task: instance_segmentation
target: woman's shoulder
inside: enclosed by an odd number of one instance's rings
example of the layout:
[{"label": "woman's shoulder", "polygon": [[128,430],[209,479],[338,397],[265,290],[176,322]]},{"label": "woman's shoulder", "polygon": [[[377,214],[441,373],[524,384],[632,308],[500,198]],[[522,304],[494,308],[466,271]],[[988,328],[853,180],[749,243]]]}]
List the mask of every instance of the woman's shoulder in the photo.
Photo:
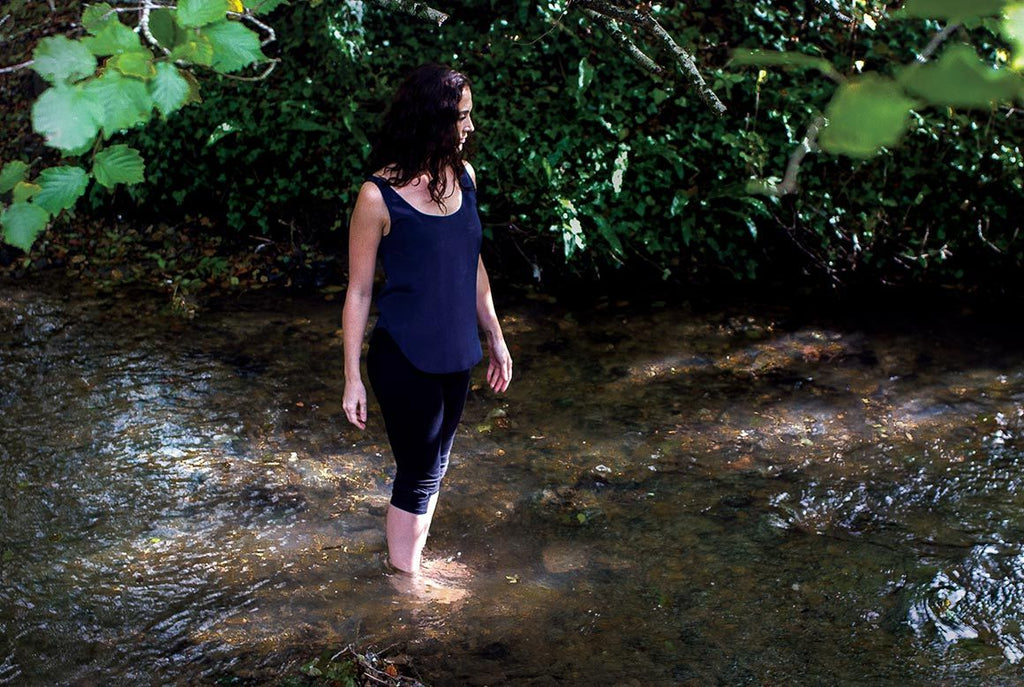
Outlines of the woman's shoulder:
[{"label": "woman's shoulder", "polygon": [[366,208],[378,211],[382,210],[386,211],[386,205],[382,189],[376,181],[371,177],[366,179],[360,187],[357,195],[356,204]]}]

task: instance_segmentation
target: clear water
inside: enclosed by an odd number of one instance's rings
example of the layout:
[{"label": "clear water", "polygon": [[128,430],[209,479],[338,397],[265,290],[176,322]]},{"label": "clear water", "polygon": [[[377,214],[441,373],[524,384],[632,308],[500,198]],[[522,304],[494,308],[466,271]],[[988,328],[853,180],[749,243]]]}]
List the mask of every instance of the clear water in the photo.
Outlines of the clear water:
[{"label": "clear water", "polygon": [[503,311],[514,352],[517,378],[505,397],[490,394],[477,374],[428,547],[431,556],[460,562],[465,597],[453,603],[423,602],[396,591],[382,566],[383,522],[391,464],[379,416],[362,433],[343,422],[340,304],[266,295],[223,304],[186,322],[163,313],[161,300],[138,295],[96,296],[41,282],[0,288],[0,684],[272,683],[326,647],[392,647],[408,655],[429,685],[678,684],[1015,684],[1024,678],[1024,501],[1020,434],[1024,420],[1024,354],[1014,340],[976,331],[957,321],[808,318],[779,310],[712,312],[616,305],[575,313],[535,300]]}]

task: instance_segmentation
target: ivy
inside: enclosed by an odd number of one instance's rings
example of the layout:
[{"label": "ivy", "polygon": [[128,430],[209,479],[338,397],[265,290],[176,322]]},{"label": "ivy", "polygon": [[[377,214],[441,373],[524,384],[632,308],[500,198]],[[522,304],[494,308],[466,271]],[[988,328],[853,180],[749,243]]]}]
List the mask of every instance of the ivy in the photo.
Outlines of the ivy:
[{"label": "ivy", "polygon": [[[651,10],[684,51],[697,56],[708,83],[728,107],[722,118],[709,111],[685,83],[623,60],[619,38],[566,3],[470,3],[441,28],[355,1],[236,2],[193,0],[148,14],[148,33],[139,29],[140,17],[92,4],[82,16],[87,37],[40,42],[34,67],[50,84],[33,109],[34,128],[83,172],[95,199],[121,184],[136,183],[129,196],[151,212],[171,217],[184,205],[239,235],[288,233],[340,241],[328,232],[342,226],[364,172],[371,131],[397,81],[412,65],[429,60],[453,63],[474,80],[478,127],[475,157],[486,229],[510,266],[528,276],[642,266],[656,275],[725,275],[742,280],[789,270],[837,279],[952,277],[995,260],[1011,270],[1023,256],[1006,198],[1019,197],[1024,165],[1009,107],[1020,100],[1024,15],[1017,4],[918,0],[891,16],[884,1],[856,3],[849,24],[813,7],[760,1],[724,5],[705,0]],[[45,190],[58,179],[24,163],[0,171],[0,201],[15,206],[18,241],[33,236],[42,209],[52,219],[82,183],[67,176],[67,195]],[[274,30],[273,56],[282,66],[268,79],[247,82],[224,77],[241,72],[251,77],[268,62],[258,17]]]}]

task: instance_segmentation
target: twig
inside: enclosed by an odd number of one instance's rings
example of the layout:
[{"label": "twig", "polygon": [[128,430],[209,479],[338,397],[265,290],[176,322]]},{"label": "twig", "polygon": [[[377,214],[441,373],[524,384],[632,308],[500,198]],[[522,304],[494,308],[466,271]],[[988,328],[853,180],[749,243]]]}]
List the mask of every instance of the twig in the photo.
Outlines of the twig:
[{"label": "twig", "polygon": [[825,8],[828,13],[835,18],[846,23],[850,23],[854,20],[852,17],[842,12],[836,0],[815,0],[816,4]]},{"label": "twig", "polygon": [[802,163],[807,154],[817,149],[817,138],[825,122],[823,115],[816,115],[809,125],[803,139],[791,154],[783,180],[780,184],[771,189],[770,194],[779,197],[796,192],[797,188],[797,177]]},{"label": "twig", "polygon": [[395,11],[395,10],[421,18],[428,19],[441,26],[450,16],[423,3],[416,0],[370,0],[375,4],[389,10]]},{"label": "twig", "polygon": [[[542,280],[542,270],[536,261],[528,257],[515,239],[512,239],[512,243],[523,258],[532,268],[532,276],[539,284]],[[507,228],[524,233],[515,224],[509,223]]]},{"label": "twig", "polygon": [[238,76],[226,73],[221,74],[222,76],[236,81],[251,82],[256,82],[264,80],[273,72],[277,65],[281,60],[277,58],[274,58],[269,60],[268,66],[263,73],[256,76],[248,77]]},{"label": "twig", "polygon": [[140,17],[139,23],[140,31],[148,42],[162,51],[165,55],[170,56],[171,51],[160,43],[152,33],[149,24],[151,10],[153,7],[147,3],[143,8]]},{"label": "twig", "polygon": [[915,59],[918,63],[923,64],[927,62],[942,43],[954,32],[959,28],[959,24],[950,24],[933,36],[931,40],[922,53],[918,54]]},{"label": "twig", "polygon": [[617,21],[592,10],[584,8],[583,12],[593,20],[600,24],[618,41],[625,52],[630,57],[641,67],[652,74],[662,76],[665,70],[644,53],[633,41],[630,37],[625,34],[619,26]]},{"label": "twig", "polygon": [[34,63],[34,60],[30,60],[19,64],[7,67],[0,68],[0,74],[10,73],[31,67]]},{"label": "twig", "polygon": [[523,43],[517,43],[517,45],[524,46],[532,46],[543,40],[557,29],[562,27],[561,22],[569,10],[568,5],[557,18],[552,21],[552,26],[539,36],[531,41]]},{"label": "twig", "polygon": [[[983,232],[981,219],[979,219],[977,225],[977,232],[978,236],[982,241],[996,252],[1002,254],[1003,251],[986,237]],[[985,219],[986,229],[989,224],[989,220]]]},{"label": "twig", "polygon": [[264,47],[271,43],[276,41],[276,33],[273,28],[257,19],[248,12],[244,14],[229,13],[229,16],[234,16],[244,21],[254,25],[265,33],[268,37],[261,43],[261,47]]}]

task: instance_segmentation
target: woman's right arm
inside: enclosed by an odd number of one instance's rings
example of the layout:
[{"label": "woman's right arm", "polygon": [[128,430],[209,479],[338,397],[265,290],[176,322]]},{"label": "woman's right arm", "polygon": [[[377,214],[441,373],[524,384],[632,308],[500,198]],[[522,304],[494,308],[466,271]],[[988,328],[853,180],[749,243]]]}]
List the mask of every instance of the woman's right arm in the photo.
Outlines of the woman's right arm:
[{"label": "woman's right arm", "polygon": [[362,346],[369,314],[378,246],[389,222],[388,212],[380,191],[374,183],[366,182],[360,189],[351,219],[349,231],[349,278],[343,314],[343,330],[345,387],[343,405],[348,421],[364,430],[367,418],[367,404],[366,391],[361,376],[360,361]]}]

